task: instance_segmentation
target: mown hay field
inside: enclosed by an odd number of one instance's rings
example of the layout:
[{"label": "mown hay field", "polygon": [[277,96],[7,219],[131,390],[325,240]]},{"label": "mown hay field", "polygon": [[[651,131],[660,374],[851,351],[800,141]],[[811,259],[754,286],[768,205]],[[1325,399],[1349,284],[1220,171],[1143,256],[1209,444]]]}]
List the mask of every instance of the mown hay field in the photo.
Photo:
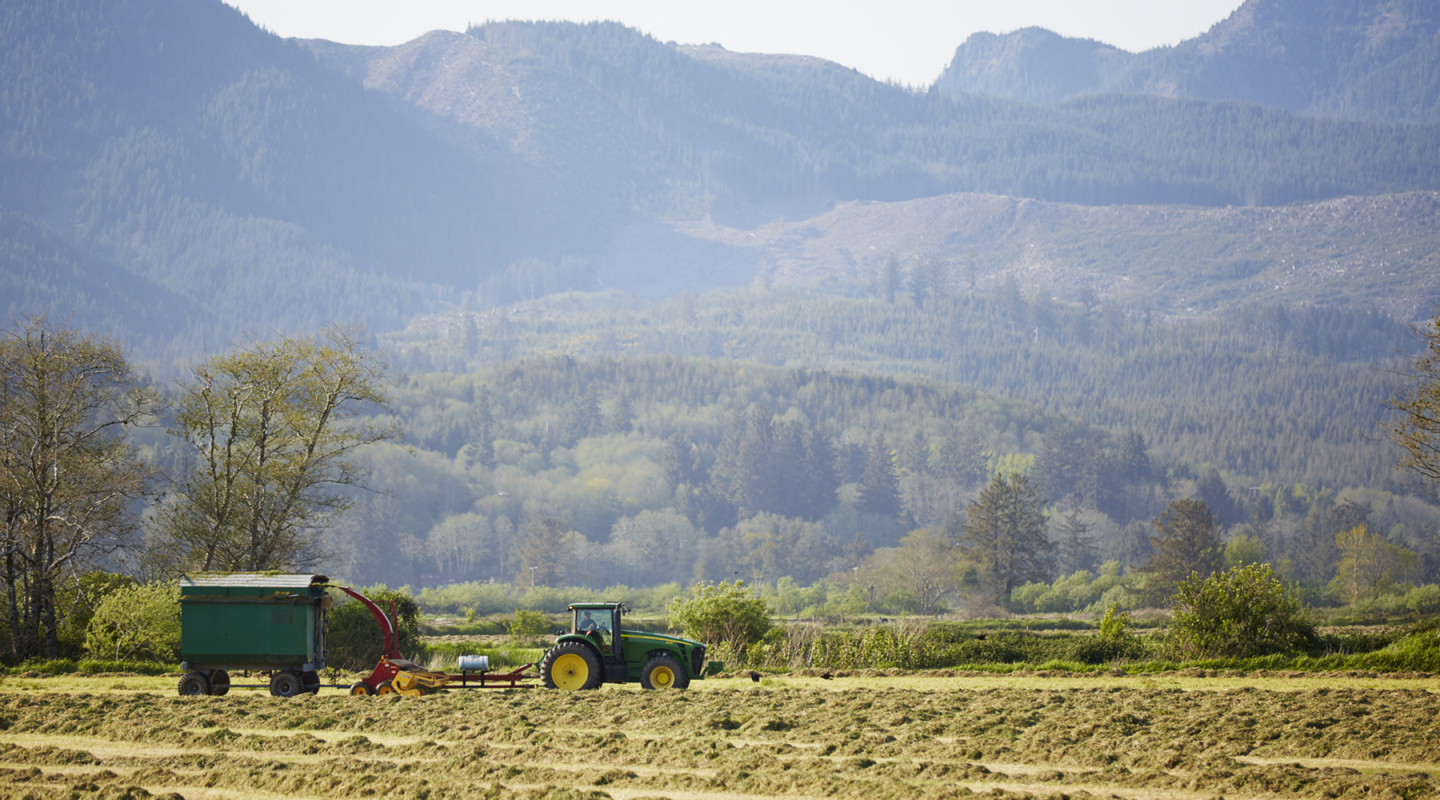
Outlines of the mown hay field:
[{"label": "mown hay field", "polygon": [[945,798],[971,795],[1155,798],[1270,797],[1440,797],[1440,679],[1434,676],[1324,675],[1281,677],[1195,672],[1158,675],[867,675],[712,679],[683,692],[645,692],[629,686],[575,694],[541,690],[451,691],[424,697],[357,698],[327,687],[318,695],[281,701],[258,689],[235,689],[226,697],[180,698],[171,679],[128,676],[8,678],[0,682],[0,797],[34,798],[181,796],[190,800],[229,798],[658,798],[716,800],[739,798]]}]

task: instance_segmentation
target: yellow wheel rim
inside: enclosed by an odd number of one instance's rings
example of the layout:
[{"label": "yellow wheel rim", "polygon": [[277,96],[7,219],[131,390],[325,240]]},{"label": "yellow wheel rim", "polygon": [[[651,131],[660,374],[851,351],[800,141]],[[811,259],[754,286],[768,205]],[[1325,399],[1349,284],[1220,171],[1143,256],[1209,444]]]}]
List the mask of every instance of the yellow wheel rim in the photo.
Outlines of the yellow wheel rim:
[{"label": "yellow wheel rim", "polygon": [[582,689],[589,680],[589,666],[583,657],[573,653],[567,653],[561,655],[554,660],[551,670],[551,678],[557,687],[566,691],[574,691]]},{"label": "yellow wheel rim", "polygon": [[394,692],[392,685],[388,682],[384,682],[376,690],[376,695],[387,695]]},{"label": "yellow wheel rim", "polygon": [[350,694],[353,696],[369,696],[365,686],[362,684],[352,687]]},{"label": "yellow wheel rim", "polygon": [[651,673],[651,684],[658,689],[670,688],[673,685],[675,677],[670,668],[663,666],[657,666]]}]

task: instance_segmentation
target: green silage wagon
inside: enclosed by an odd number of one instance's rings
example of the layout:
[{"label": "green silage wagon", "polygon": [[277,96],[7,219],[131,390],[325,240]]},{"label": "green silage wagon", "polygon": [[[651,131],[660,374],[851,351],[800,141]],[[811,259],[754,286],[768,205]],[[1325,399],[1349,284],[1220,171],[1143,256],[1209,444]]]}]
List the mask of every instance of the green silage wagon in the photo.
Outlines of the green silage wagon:
[{"label": "green silage wagon", "polygon": [[316,692],[320,685],[319,671],[325,667],[326,643],[326,613],[331,601],[324,590],[329,578],[316,574],[238,573],[201,575],[180,580],[182,677],[178,688],[182,695],[225,695],[231,686],[230,671],[268,672],[270,694],[290,698],[305,691]]}]

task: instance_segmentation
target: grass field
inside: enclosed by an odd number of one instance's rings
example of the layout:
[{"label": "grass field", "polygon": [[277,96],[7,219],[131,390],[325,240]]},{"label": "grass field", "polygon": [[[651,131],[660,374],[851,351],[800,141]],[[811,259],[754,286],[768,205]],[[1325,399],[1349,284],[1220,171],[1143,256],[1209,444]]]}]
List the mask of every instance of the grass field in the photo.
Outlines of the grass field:
[{"label": "grass field", "polygon": [[969,795],[1154,798],[1271,797],[1436,797],[1440,787],[1440,677],[1318,674],[1290,677],[1191,671],[1153,675],[919,675],[853,674],[828,680],[812,676],[712,679],[679,693],[646,692],[625,685],[575,695],[543,690],[453,691],[420,698],[353,698],[327,686],[319,695],[279,700],[258,689],[234,689],[228,697],[180,698],[171,678],[116,675],[0,679],[0,797],[37,798],[180,796],[187,798],[590,798],[699,800],[749,798],[943,798]]}]

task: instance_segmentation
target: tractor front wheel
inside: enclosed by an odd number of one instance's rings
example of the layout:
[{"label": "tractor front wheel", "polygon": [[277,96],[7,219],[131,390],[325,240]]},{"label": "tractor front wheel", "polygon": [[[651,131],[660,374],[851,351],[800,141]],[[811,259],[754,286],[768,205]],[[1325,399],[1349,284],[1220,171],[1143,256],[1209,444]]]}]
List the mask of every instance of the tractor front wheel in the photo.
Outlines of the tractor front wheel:
[{"label": "tractor front wheel", "polygon": [[689,680],[681,665],[672,655],[658,655],[649,660],[644,667],[641,674],[641,686],[646,689],[684,689],[688,687]]},{"label": "tractor front wheel", "polygon": [[547,652],[540,665],[542,681],[546,688],[557,688],[567,691],[596,689],[602,684],[603,676],[599,659],[591,648],[577,642],[566,642],[556,646]]}]

